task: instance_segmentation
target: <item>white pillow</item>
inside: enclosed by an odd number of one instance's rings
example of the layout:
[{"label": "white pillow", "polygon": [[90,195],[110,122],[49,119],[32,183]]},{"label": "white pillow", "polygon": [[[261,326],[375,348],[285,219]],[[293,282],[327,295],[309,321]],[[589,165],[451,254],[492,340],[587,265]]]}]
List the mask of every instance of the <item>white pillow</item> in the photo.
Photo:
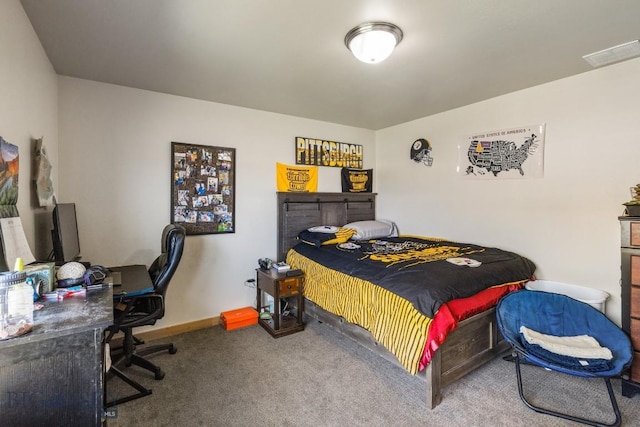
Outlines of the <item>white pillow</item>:
[{"label": "white pillow", "polygon": [[394,237],[398,236],[398,232],[395,222],[384,220],[369,220],[367,221],[359,221],[350,223],[343,226],[345,228],[349,228],[354,230],[357,232],[350,238],[353,240],[365,240],[389,237]]}]

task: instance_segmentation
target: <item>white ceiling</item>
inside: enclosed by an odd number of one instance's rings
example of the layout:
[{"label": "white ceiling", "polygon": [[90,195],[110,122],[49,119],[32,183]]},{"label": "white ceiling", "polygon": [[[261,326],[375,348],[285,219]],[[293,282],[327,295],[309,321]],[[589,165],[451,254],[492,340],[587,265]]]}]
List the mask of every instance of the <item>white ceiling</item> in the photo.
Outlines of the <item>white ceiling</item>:
[{"label": "white ceiling", "polygon": [[[581,56],[640,38],[640,0],[133,0],[20,0],[57,74],[376,130],[532,86],[592,70]],[[391,57],[380,64],[364,64],[355,59],[344,45],[344,35],[353,27],[367,21],[389,21],[401,27],[405,37]]]}]

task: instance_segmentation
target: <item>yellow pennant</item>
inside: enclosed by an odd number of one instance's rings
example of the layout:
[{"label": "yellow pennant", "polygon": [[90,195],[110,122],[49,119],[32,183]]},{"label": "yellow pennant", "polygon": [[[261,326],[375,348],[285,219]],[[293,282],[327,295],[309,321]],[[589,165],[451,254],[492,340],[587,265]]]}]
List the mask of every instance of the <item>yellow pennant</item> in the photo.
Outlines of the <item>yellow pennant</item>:
[{"label": "yellow pennant", "polygon": [[299,166],[294,166],[278,163],[276,163],[277,187],[277,191],[288,192],[317,192],[318,182],[318,167],[316,166],[309,167]]}]

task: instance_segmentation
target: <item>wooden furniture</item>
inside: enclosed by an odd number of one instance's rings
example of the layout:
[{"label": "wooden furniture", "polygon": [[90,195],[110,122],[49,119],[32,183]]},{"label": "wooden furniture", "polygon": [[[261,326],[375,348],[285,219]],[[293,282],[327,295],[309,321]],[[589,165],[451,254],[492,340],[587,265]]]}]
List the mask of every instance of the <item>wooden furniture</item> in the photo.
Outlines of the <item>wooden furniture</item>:
[{"label": "wooden furniture", "polygon": [[[497,355],[508,351],[509,346],[498,332],[495,316],[495,307],[459,322],[456,329],[449,334],[445,342],[434,354],[429,365],[417,376],[426,381],[426,404],[429,409],[435,408],[442,400],[441,390],[475,369],[491,360]],[[363,328],[347,321],[324,310],[309,300],[305,300],[305,314],[332,327],[387,360],[399,366],[397,358],[383,346],[375,340],[371,334]]]},{"label": "wooden furniture", "polygon": [[640,217],[632,217],[624,216],[619,218],[621,226],[621,256],[622,326],[623,330],[630,336],[634,350],[634,358],[630,370],[623,375],[622,386],[622,394],[628,398],[640,392]]},{"label": "wooden furniture", "polygon": [[60,301],[44,301],[44,308],[34,312],[34,326],[32,331],[25,335],[0,342],[0,426],[100,426],[103,422],[103,332],[113,321],[112,288],[107,288],[87,290],[86,295],[75,295]]},{"label": "wooden furniture", "polygon": [[356,221],[375,219],[375,193],[297,193],[277,192],[278,208],[278,248],[277,253],[278,261],[284,261],[288,250],[298,243],[297,238],[298,233],[307,228],[319,225],[342,225]]},{"label": "wooden furniture", "polygon": [[[265,292],[274,298],[274,309],[270,319],[259,318],[259,324],[271,334],[275,338],[304,330],[303,314],[304,308],[303,296],[304,274],[293,276],[287,276],[286,273],[279,273],[272,269],[269,270],[257,269],[257,303],[259,308],[264,306],[263,295]],[[281,298],[290,298],[295,298],[293,306],[295,307],[296,315],[282,316]]]},{"label": "wooden furniture", "polygon": [[[494,307],[462,321],[435,353],[430,363],[420,376],[426,380],[426,404],[432,410],[442,399],[441,391],[442,388],[508,350],[509,346],[500,336],[497,330]],[[310,227],[320,225],[333,225],[340,226],[350,222],[375,219],[375,193],[288,193],[278,192],[277,196],[278,202],[278,259],[285,259],[287,251],[297,243],[296,237],[299,232]],[[324,310],[309,300],[305,300],[305,314],[331,326],[387,359],[399,365],[397,358],[376,341],[368,331]]]}]

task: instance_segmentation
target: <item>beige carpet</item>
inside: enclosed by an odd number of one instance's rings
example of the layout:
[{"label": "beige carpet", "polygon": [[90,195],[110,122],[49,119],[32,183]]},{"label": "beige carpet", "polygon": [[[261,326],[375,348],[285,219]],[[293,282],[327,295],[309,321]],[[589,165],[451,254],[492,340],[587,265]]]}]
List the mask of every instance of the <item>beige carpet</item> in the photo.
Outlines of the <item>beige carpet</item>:
[{"label": "beige carpet", "polygon": [[[327,327],[314,321],[308,324],[305,331],[276,339],[258,326],[227,332],[217,327],[176,336],[171,340],[179,347],[176,355],[160,354],[152,356],[152,360],[161,365],[166,374],[163,381],[155,381],[150,373],[135,367],[124,369],[134,378],[153,389],[153,395],[117,406],[117,418],[109,419],[108,426],[416,426],[566,426],[574,423],[534,412],[519,400],[514,364],[498,358],[443,390],[443,402],[433,411],[426,409],[424,401],[424,382],[372,353]],[[572,377],[524,365],[525,392],[534,402],[572,411],[575,415],[599,417],[602,421],[612,422],[612,416],[604,381]],[[620,396],[620,380],[614,380],[614,386],[623,417],[623,426],[640,425],[640,394],[631,399]],[[117,398],[127,388],[115,377],[108,384],[107,398]]]}]

